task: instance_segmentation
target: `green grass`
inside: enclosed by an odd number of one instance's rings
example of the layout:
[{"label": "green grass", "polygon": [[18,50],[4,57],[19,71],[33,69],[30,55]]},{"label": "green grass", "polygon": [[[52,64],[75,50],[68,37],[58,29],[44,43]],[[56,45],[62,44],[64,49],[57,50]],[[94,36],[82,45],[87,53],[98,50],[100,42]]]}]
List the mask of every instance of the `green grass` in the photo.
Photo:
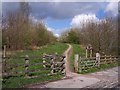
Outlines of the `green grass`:
[{"label": "green grass", "polygon": [[25,78],[22,76],[16,77],[12,77],[8,78],[5,82],[7,84],[3,84],[3,88],[11,88],[24,87],[24,85],[34,84],[37,83],[35,84],[40,83],[44,83],[48,81],[51,81],[60,79],[62,76],[63,75],[54,75],[52,76],[40,76],[36,78]]},{"label": "green grass", "polygon": [[100,67],[96,67],[85,70],[84,70],[80,73],[79,71],[79,74],[83,74],[92,73],[100,71],[114,67],[117,67],[119,65],[116,63],[113,63],[109,64],[101,64]]},{"label": "green grass", "polygon": [[16,53],[15,56],[23,56],[27,55],[32,56],[38,56],[44,54],[42,53],[51,54],[55,54],[57,51],[58,54],[62,54],[68,47],[69,46],[63,43],[58,43],[54,44],[46,45],[46,47],[44,47],[38,50],[27,50],[23,52],[13,52]]},{"label": "green grass", "polygon": [[81,57],[85,56],[85,50],[82,48],[81,48],[79,44],[72,44],[73,50],[72,54],[70,58],[70,67],[73,72],[74,70],[74,56],[75,54],[79,54]]},{"label": "green grass", "polygon": [[[3,88],[10,88],[23,87],[25,85],[38,83],[42,83],[48,81],[60,79],[63,75],[59,75],[47,76],[43,76],[43,74],[47,74],[50,73],[50,70],[42,70],[41,72],[31,73],[32,76],[37,76],[35,75],[39,76],[35,78],[25,78],[24,75],[13,76],[9,77],[5,77],[3,82],[2,85]],[[63,54],[64,52],[68,47],[68,45],[63,43],[57,43],[53,45],[47,45],[47,46],[42,48],[38,50],[29,50],[21,52],[15,52],[17,53],[13,52],[16,53],[12,55],[15,57],[19,57],[27,55],[31,56],[29,57],[36,56],[40,56],[44,53],[51,54],[55,54],[57,52],[59,54]],[[7,63],[12,64],[24,64],[25,62],[23,58],[19,59],[17,59],[7,60]],[[33,70],[41,70],[39,69],[43,68],[42,64],[36,66],[32,66],[28,69]],[[33,58],[35,59],[30,59],[30,64],[42,62],[42,59],[41,58],[37,59]],[[24,66],[22,67],[23,66],[15,68],[15,71],[19,71],[23,72],[24,70]]]},{"label": "green grass", "polygon": [[[73,52],[70,59],[70,67],[73,72],[74,70],[74,56],[75,54],[79,54],[79,56],[84,57],[85,57],[85,50],[84,49],[79,46],[81,45],[76,44],[72,44],[73,48]],[[80,73],[80,72],[77,73],[84,74],[91,73],[104,70],[107,69],[118,66],[118,64],[117,63],[114,63],[110,64],[101,64],[100,67],[96,67],[85,70]],[[88,61],[87,63],[89,63]]]}]

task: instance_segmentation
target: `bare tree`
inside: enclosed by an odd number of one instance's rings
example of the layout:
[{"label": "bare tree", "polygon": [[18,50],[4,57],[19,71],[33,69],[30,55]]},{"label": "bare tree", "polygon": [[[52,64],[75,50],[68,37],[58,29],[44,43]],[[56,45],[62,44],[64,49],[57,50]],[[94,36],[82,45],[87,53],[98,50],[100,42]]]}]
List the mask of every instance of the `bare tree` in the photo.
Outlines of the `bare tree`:
[{"label": "bare tree", "polygon": [[115,21],[114,23],[112,19],[108,19],[108,18],[102,21],[97,23],[96,21],[96,23],[91,21],[83,27],[80,31],[80,35],[81,41],[82,43],[88,45],[86,44],[91,44],[93,46],[94,50],[94,51],[98,51],[108,53],[114,53],[112,52],[116,50],[114,50],[117,46],[117,35],[116,31],[117,33],[117,29],[116,26],[117,28]]}]

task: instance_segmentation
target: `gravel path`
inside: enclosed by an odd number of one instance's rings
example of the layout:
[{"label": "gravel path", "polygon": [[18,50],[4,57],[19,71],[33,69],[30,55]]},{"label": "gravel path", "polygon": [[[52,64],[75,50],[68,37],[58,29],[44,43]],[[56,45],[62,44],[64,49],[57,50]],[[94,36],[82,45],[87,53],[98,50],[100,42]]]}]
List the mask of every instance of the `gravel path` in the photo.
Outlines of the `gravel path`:
[{"label": "gravel path", "polygon": [[104,88],[113,88],[117,86],[118,84],[118,67],[114,67],[116,68],[112,68],[107,70],[94,73],[84,75],[78,74],[80,75],[76,74],[76,75],[72,77],[72,79],[61,80],[53,82],[48,83],[45,85],[43,85],[47,88],[101,88],[99,89]]},{"label": "gravel path", "polygon": [[[98,78],[100,81],[96,83],[86,87],[84,88],[113,88],[117,86],[118,84],[118,71],[120,68],[120,67],[117,67],[109,69],[103,71],[90,74],[87,76]],[[118,68],[119,68],[119,69],[118,70]]]}]

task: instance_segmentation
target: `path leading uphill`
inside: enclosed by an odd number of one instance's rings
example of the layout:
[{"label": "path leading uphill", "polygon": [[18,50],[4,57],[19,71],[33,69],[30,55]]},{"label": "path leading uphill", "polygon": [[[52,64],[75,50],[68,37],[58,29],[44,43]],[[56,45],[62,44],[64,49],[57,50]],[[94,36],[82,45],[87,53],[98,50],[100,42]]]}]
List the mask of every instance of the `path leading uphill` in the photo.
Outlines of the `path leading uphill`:
[{"label": "path leading uphill", "polygon": [[78,74],[71,71],[70,66],[70,58],[72,54],[73,49],[72,45],[68,44],[69,48],[65,51],[64,55],[66,56],[66,62],[65,60],[66,64],[66,77],[73,77],[78,76]]},{"label": "path leading uphill", "polygon": [[108,87],[106,88],[111,88],[116,86],[118,82],[118,67],[113,68],[106,70],[94,73],[82,75],[83,74],[79,74],[72,72],[71,73],[70,66],[70,57],[72,53],[72,46],[69,44],[68,43],[69,48],[65,51],[64,55],[66,56],[66,77],[71,77],[68,79],[60,80],[52,82],[49,82],[43,85],[38,85],[40,84],[36,85],[27,87],[30,88],[104,88]]}]

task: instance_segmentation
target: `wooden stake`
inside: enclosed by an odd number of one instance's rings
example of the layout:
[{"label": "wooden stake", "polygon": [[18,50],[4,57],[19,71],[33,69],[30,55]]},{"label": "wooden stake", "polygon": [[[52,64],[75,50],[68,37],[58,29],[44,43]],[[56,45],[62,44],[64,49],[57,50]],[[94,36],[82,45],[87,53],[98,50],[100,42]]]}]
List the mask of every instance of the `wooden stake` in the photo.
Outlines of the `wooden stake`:
[{"label": "wooden stake", "polygon": [[75,56],[74,67],[75,65],[75,72],[78,72],[78,63],[79,55],[77,53]]},{"label": "wooden stake", "polygon": [[29,65],[29,56],[27,54],[25,57],[25,77],[28,78],[29,78],[29,69],[28,71]]}]

